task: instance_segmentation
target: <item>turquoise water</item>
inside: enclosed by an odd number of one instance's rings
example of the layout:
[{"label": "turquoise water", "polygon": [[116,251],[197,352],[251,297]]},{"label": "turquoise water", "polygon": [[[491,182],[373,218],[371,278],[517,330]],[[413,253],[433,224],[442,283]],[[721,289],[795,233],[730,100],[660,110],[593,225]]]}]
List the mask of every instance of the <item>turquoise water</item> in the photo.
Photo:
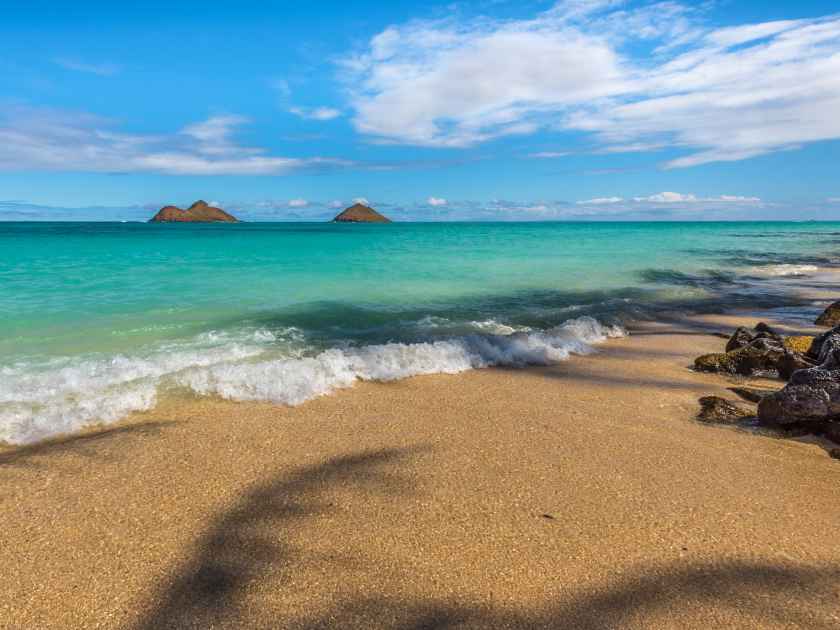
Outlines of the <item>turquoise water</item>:
[{"label": "turquoise water", "polygon": [[654,316],[661,309],[718,309],[722,303],[771,307],[789,304],[781,283],[767,280],[807,275],[837,264],[840,253],[840,223],[617,223],[413,224],[367,225],[263,223],[228,225],[171,225],[128,223],[0,223],[0,378],[0,440],[26,442],[93,423],[118,419],[132,410],[147,409],[166,391],[178,389],[204,395],[295,404],[364,378],[387,379],[432,372],[454,372],[487,365],[545,363],[582,351],[616,333],[628,317]]}]

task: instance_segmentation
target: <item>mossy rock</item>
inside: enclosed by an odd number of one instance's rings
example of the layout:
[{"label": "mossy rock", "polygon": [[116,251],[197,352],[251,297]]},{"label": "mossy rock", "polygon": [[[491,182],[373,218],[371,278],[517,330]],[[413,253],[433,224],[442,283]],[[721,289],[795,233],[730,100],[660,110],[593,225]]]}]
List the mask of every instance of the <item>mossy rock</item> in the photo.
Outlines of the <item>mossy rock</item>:
[{"label": "mossy rock", "polygon": [[752,375],[778,373],[780,360],[784,357],[784,350],[780,346],[774,346],[771,341],[763,339],[757,339],[750,345],[732,352],[707,354],[695,359],[694,367],[697,371],[726,373],[747,376]]},{"label": "mossy rock", "polygon": [[729,401],[717,396],[707,396],[699,399],[701,410],[697,417],[702,422],[718,424],[736,424],[746,418],[755,414]]},{"label": "mossy rock", "polygon": [[840,324],[840,301],[833,303],[827,307],[823,313],[819,316],[815,322],[815,325],[832,327]]},{"label": "mossy rock", "polygon": [[786,349],[802,354],[807,354],[809,351],[814,338],[813,336],[791,336],[785,338],[783,344]]},{"label": "mossy rock", "polygon": [[694,368],[699,371],[704,372],[716,372],[735,373],[736,362],[732,359],[732,353],[713,353],[697,357],[694,362]]}]

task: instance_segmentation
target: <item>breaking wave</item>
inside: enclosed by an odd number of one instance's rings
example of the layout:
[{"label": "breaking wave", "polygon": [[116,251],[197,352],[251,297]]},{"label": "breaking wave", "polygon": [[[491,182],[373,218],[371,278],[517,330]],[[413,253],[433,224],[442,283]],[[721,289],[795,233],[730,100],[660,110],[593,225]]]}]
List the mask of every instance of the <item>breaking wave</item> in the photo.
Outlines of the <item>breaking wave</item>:
[{"label": "breaking wave", "polygon": [[[619,326],[605,326],[590,317],[580,317],[543,331],[505,325],[492,320],[469,323],[462,327],[476,332],[416,343],[388,343],[349,347],[334,347],[318,351],[308,346],[300,329],[242,331],[238,334],[204,333],[191,341],[159,347],[141,357],[118,356],[19,364],[0,368],[0,440],[13,444],[29,443],[94,424],[114,422],[132,412],[152,409],[160,392],[169,389],[185,389],[199,396],[211,395],[239,401],[265,401],[295,405],[349,386],[359,380],[391,381],[424,374],[453,374],[473,369],[495,366],[547,365],[567,359],[571,354],[587,354],[593,351],[593,345],[626,334]],[[427,320],[419,325],[449,327],[447,322]]]},{"label": "breaking wave", "polygon": [[799,277],[804,276],[818,272],[820,268],[818,266],[809,264],[779,264],[762,267],[753,267],[753,273],[760,275],[764,275],[774,277],[788,277],[786,276]]}]

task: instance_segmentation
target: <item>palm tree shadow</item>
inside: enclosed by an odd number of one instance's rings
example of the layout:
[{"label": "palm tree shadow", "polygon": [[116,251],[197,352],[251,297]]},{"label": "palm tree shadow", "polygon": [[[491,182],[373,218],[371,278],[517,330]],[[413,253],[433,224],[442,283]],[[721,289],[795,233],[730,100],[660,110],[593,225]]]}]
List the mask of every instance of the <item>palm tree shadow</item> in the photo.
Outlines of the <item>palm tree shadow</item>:
[{"label": "palm tree shadow", "polygon": [[140,436],[157,435],[175,422],[169,421],[151,421],[141,423],[95,428],[82,433],[69,434],[30,444],[6,448],[0,451],[0,466],[10,465],[37,468],[39,458],[59,453],[70,454],[81,457],[101,457],[101,452],[96,448],[97,444],[108,440],[122,438],[128,436]]},{"label": "palm tree shadow", "polygon": [[[705,562],[685,560],[677,562],[641,564],[608,586],[586,588],[586,584],[571,584],[571,594],[539,606],[523,607],[481,605],[470,602],[422,595],[423,583],[418,581],[420,594],[412,598],[390,592],[366,593],[344,599],[327,611],[311,615],[289,614],[266,625],[259,612],[245,605],[244,596],[263,579],[271,577],[283,584],[303,562],[313,559],[313,552],[287,542],[285,535],[295,521],[324,515],[335,508],[329,499],[332,488],[351,487],[399,496],[412,492],[412,485],[389,465],[425,451],[426,447],[374,451],[338,457],[267,480],[243,496],[232,508],[217,517],[196,544],[196,553],[161,589],[151,609],[134,625],[135,630],[155,630],[169,628],[286,628],[292,630],[358,628],[392,630],[446,630],[452,628],[595,629],[656,626],[666,620],[668,627],[686,627],[677,620],[687,618],[692,625],[713,614],[712,626],[725,627],[722,620],[735,619],[735,625],[805,627],[817,630],[837,628],[837,617],[826,612],[826,602],[837,602],[840,564],[819,567],[752,561]],[[359,558],[351,569],[371,569],[365,558]],[[340,558],[330,557],[330,567],[342,569]]]},{"label": "palm tree shadow", "polygon": [[[819,569],[808,567],[785,567],[759,562],[731,561],[723,564],[694,563],[646,566],[611,587],[571,597],[544,607],[527,610],[498,609],[425,600],[390,599],[383,596],[363,598],[342,604],[326,615],[284,623],[282,627],[292,630],[324,630],[330,628],[373,628],[393,630],[445,630],[451,628],[601,630],[605,628],[658,627],[668,618],[667,627],[687,627],[706,619],[708,627],[798,627],[819,630],[837,628],[838,616],[825,612],[825,601],[836,601],[836,585],[840,579],[840,565]],[[687,614],[688,621],[679,621],[681,614]]]},{"label": "palm tree shadow", "polygon": [[402,476],[383,470],[383,466],[423,451],[424,447],[387,449],[339,457],[274,478],[257,486],[241,498],[234,507],[216,518],[196,545],[197,553],[162,589],[153,608],[134,626],[138,630],[154,630],[185,627],[208,628],[222,622],[237,627],[248,624],[243,611],[239,610],[239,598],[251,584],[267,574],[289,571],[292,563],[303,558],[305,551],[265,533],[266,529],[276,533],[296,519],[310,518],[330,511],[333,505],[322,498],[334,486],[349,485],[394,494],[409,493],[410,485]]}]

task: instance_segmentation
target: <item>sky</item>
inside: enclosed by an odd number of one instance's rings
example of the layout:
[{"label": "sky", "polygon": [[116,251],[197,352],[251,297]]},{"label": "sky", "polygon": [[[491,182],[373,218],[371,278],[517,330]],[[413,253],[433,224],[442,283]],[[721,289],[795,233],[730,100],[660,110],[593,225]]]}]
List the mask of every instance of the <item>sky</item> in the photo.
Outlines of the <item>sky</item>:
[{"label": "sky", "polygon": [[359,199],[400,220],[661,220],[840,219],[840,5],[834,0],[711,0],[705,1],[590,0],[429,2],[236,0],[123,3],[91,1],[0,0],[0,220],[143,220],[161,206],[205,199],[250,220],[321,220]]}]

